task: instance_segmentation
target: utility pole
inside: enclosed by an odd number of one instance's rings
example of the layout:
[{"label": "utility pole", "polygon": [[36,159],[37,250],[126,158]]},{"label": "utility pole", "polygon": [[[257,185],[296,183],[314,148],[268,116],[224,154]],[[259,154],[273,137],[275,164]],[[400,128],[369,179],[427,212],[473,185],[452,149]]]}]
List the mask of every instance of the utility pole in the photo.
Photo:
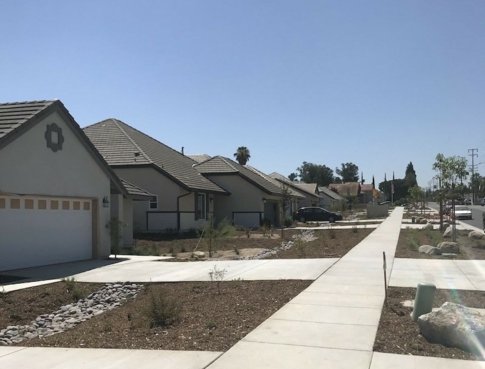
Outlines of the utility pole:
[{"label": "utility pole", "polygon": [[472,173],[471,181],[472,193],[472,203],[474,206],[475,202],[475,178],[474,173],[475,175],[475,169],[474,158],[479,156],[477,155],[478,149],[476,148],[471,148],[473,149],[468,149],[469,155],[472,159],[471,169]]}]

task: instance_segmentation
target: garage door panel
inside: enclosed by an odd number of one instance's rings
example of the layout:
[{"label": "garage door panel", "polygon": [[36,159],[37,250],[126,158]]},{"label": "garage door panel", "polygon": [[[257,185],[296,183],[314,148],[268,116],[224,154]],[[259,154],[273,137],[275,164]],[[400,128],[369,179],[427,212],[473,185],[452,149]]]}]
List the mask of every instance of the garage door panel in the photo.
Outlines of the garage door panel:
[{"label": "garage door panel", "polygon": [[49,200],[45,209],[42,201],[40,209],[37,205],[34,209],[24,207],[31,207],[30,202],[22,202],[20,208],[8,208],[0,209],[0,270],[5,270],[36,266],[78,260],[88,259],[92,257],[92,216],[90,210],[84,210],[83,206],[77,206],[74,211],[73,200],[58,200],[59,210],[50,210]]}]

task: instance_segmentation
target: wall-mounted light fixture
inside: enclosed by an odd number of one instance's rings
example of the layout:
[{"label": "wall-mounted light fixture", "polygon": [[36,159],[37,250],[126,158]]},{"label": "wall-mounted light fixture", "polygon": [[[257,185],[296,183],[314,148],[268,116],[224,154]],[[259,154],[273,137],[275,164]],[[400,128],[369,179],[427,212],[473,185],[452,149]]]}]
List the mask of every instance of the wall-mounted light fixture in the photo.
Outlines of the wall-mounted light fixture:
[{"label": "wall-mounted light fixture", "polygon": [[104,208],[105,208],[109,207],[109,203],[110,204],[108,196],[104,196],[106,197],[103,197],[102,202]]}]

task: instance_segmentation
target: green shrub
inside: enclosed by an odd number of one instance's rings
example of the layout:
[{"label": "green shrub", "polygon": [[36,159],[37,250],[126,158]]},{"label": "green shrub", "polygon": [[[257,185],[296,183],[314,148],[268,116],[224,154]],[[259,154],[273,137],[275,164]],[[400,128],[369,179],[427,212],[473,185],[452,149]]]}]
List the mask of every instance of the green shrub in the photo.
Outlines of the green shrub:
[{"label": "green shrub", "polygon": [[145,314],[148,320],[150,328],[159,327],[165,327],[174,324],[180,320],[181,313],[180,310],[180,304],[175,300],[169,296],[165,296],[162,292],[150,290],[150,297],[149,302],[145,310]]},{"label": "green shrub", "polygon": [[86,293],[80,289],[74,277],[69,277],[67,278],[63,278],[62,281],[65,285],[67,291],[71,296],[74,301],[77,301],[85,297],[86,297]]}]

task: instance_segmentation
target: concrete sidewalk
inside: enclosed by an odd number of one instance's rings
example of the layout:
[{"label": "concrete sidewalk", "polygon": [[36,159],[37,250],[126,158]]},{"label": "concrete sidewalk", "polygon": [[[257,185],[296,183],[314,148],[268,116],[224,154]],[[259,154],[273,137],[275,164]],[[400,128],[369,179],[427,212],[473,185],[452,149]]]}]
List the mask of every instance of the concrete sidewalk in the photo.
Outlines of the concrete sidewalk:
[{"label": "concrete sidewalk", "polygon": [[389,280],[400,230],[403,208],[397,208],[385,222],[305,290],[225,353],[211,365],[209,369],[276,368],[278,369],[309,368],[387,369],[391,368],[408,369],[449,368],[472,369],[485,368],[485,362],[468,361],[377,353],[372,351],[384,298],[384,286],[382,253],[386,251],[387,261],[387,276]]},{"label": "concrete sidewalk", "polygon": [[84,369],[108,369],[112,368],[121,369],[156,369],[160,368],[167,369],[200,369],[204,368],[220,356],[221,352],[187,351],[148,350],[102,349],[73,348],[15,347],[0,347],[0,369],[51,369],[55,368]]},{"label": "concrete sidewalk", "polygon": [[[316,259],[274,259],[252,260],[235,260],[188,262],[164,262],[154,257],[131,257],[127,260],[116,263],[106,263],[98,265],[95,261],[72,263],[16,271],[8,275],[27,276],[31,278],[6,285],[2,288],[7,292],[43,284],[56,282],[64,278],[73,278],[79,282],[105,283],[126,281],[140,283],[149,282],[211,281],[209,273],[214,269],[226,271],[224,279],[228,281],[237,279],[246,280],[277,280],[281,279],[314,280],[322,274],[336,262],[338,258]],[[72,270],[86,270],[79,273],[73,275]],[[99,267],[90,267],[92,262]],[[80,268],[81,264],[85,268]]]}]

